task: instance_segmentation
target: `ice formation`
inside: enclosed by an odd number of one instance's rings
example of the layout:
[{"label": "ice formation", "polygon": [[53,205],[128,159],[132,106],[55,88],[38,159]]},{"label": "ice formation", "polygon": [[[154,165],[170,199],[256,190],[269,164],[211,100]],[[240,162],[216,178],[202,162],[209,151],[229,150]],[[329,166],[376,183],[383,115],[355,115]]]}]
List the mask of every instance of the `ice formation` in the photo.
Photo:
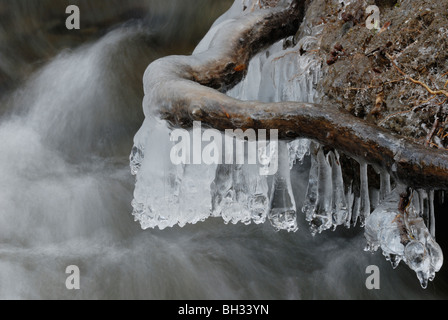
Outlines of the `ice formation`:
[{"label": "ice formation", "polygon": [[271,205],[269,213],[269,220],[274,228],[277,230],[286,230],[290,232],[294,232],[298,230],[297,221],[297,211],[291,184],[290,173],[289,150],[286,142],[279,142],[278,159],[278,172],[274,175],[270,199]]},{"label": "ice formation", "polygon": [[[401,261],[404,261],[411,269],[415,271],[420,282],[423,288],[427,287],[429,281],[433,281],[436,273],[441,269],[443,262],[443,254],[440,246],[436,243],[434,235],[428,228],[424,220],[426,215],[431,220],[430,225],[434,225],[433,207],[432,202],[425,205],[428,199],[426,191],[405,191],[404,187],[398,186],[376,209],[366,220],[365,234],[368,244],[366,250],[374,252],[381,248],[386,259],[390,261],[395,269]],[[397,205],[400,201],[404,206],[400,209]]]},{"label": "ice formation", "polygon": [[[135,138],[135,143],[131,156],[131,171],[137,177],[133,205],[135,219],[140,222],[143,228],[158,228],[162,229],[176,225],[183,226],[188,223],[196,223],[210,217],[222,217],[225,223],[262,223],[269,220],[276,230],[297,231],[297,211],[290,179],[290,170],[293,163],[304,160],[310,141],[295,141],[289,144],[270,142],[266,147],[260,146],[258,151],[262,160],[258,165],[248,164],[231,164],[223,163],[216,166],[190,164],[179,166],[173,165],[169,156],[173,145],[169,140],[170,131],[165,124],[158,121],[147,113],[147,119]],[[311,34],[304,37],[292,48],[283,50],[283,41],[277,43],[255,56],[250,63],[248,73],[245,79],[227,94],[230,96],[244,100],[280,101],[284,100],[314,102],[317,97],[316,85],[321,75],[320,70],[321,62],[312,54],[298,54],[304,50],[311,50],[318,45],[318,38]],[[244,8],[255,9],[260,6],[257,1],[236,1],[230,10],[214,23],[210,31],[195,49],[194,54],[203,53],[209,48],[218,30],[225,27],[235,16],[240,16]],[[260,175],[259,171],[271,161],[273,156],[278,156],[279,170],[272,178]],[[198,173],[197,179],[192,178],[187,188],[185,176],[189,171],[192,177],[194,171]],[[144,101],[144,105],[150,105],[152,101]],[[189,197],[184,196],[188,191]],[[181,199],[187,201],[182,204]]]},{"label": "ice formation", "polygon": [[[394,188],[389,173],[382,169],[373,168],[380,178],[380,189],[376,190],[369,185],[369,163],[359,159],[359,181],[344,181],[341,154],[336,150],[330,150],[311,140],[301,139],[289,142],[270,142],[257,149],[263,163],[251,164],[220,163],[216,165],[198,164],[173,165],[169,158],[173,147],[168,126],[147,114],[147,119],[135,138],[135,143],[131,156],[131,171],[136,177],[133,207],[133,215],[143,228],[163,228],[197,223],[211,217],[221,217],[225,223],[259,224],[269,221],[275,230],[298,231],[298,219],[307,219],[313,235],[342,226],[349,228],[358,224],[364,228],[369,250],[375,251],[380,248],[395,268],[402,260],[415,271],[423,287],[433,279],[443,262],[443,255],[435,240],[434,191],[413,191],[410,204],[401,215],[398,209],[400,185]],[[251,61],[246,78],[226,94],[241,100],[259,100],[265,102],[296,101],[313,103],[319,101],[318,83],[323,76],[322,62],[313,52],[320,46],[321,27],[310,27],[305,19],[302,25],[299,42],[285,49],[285,41],[278,42],[255,56]],[[213,41],[215,33],[246,8],[257,1],[236,1],[232,8],[218,20],[197,47],[195,53],[205,52]],[[290,173],[297,166],[302,166],[307,156],[311,163],[305,200],[301,208],[297,208]],[[259,169],[273,161],[278,161],[278,170],[274,176],[262,176]],[[152,101],[144,101],[145,106],[151,105]]]},{"label": "ice formation", "polygon": [[302,210],[305,215],[307,221],[310,222],[311,230],[313,235],[338,226],[343,225],[350,227],[350,222],[351,216],[347,199],[351,194],[345,195],[345,187],[342,174],[342,170],[339,159],[339,155],[337,151],[331,151],[326,155],[322,147],[313,142],[311,149],[311,167],[306,198]]}]

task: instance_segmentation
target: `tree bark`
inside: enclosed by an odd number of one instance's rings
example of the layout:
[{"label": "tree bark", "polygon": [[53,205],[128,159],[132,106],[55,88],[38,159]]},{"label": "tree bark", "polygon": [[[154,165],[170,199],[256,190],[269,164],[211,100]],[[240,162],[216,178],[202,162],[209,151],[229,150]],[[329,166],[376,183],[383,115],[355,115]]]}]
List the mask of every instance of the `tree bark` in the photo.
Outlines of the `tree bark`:
[{"label": "tree bark", "polygon": [[145,75],[145,111],[168,121],[172,127],[191,128],[194,121],[201,121],[203,126],[208,126],[219,130],[234,129],[278,129],[280,139],[308,138],[338,150],[354,158],[387,170],[393,178],[414,188],[448,189],[448,152],[425,147],[416,143],[411,139],[395,135],[384,129],[330,106],[293,102],[265,103],[257,101],[242,101],[231,98],[223,93],[235,85],[244,78],[250,60],[257,52],[279,40],[295,34],[302,19],[306,1],[293,0],[290,5],[280,5],[246,14],[227,24],[225,29],[219,31],[209,49],[205,52],[189,56],[171,56],[156,61],[149,66]]}]

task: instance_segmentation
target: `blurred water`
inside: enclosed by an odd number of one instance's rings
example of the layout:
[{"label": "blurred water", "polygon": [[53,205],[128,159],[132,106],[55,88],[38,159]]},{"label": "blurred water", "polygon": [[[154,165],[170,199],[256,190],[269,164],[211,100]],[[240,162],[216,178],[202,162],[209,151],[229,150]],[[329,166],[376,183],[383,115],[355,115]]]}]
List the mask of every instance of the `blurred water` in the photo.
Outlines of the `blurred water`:
[{"label": "blurred water", "polygon": [[[448,298],[447,275],[439,274],[426,291],[421,289],[414,273],[402,265],[394,271],[381,255],[363,253],[365,242],[361,229],[340,230],[312,238],[303,216],[299,216],[299,231],[295,233],[275,233],[269,225],[224,225],[221,219],[209,219],[205,222],[180,228],[142,231],[131,215],[131,206],[134,178],[130,173],[128,157],[132,146],[132,139],[142,122],[141,101],[143,97],[140,79],[147,64],[165,49],[154,44],[155,39],[145,23],[132,23],[115,29],[99,39],[76,49],[62,51],[35,72],[16,90],[3,98],[2,107],[8,110],[0,119],[0,299],[56,299],[65,298],[110,299],[291,299]],[[296,202],[300,207],[306,190],[307,166],[292,171]],[[81,272],[81,291],[68,291],[65,286],[65,268],[70,265],[79,265]],[[379,265],[381,272],[381,290],[371,292],[365,288],[366,267],[372,264]],[[31,10],[34,2],[17,0],[16,5]],[[173,6],[174,11],[184,9]],[[169,1],[170,5],[182,2]]]},{"label": "blurred water", "polygon": [[[151,43],[154,50],[163,55],[191,51],[217,17],[230,6],[232,0],[79,0],[36,0],[0,0],[0,94],[7,89],[12,88],[28,75],[57,54],[63,49],[70,49],[101,37],[112,29],[124,23],[131,23],[139,20],[153,36]],[[81,30],[67,30],[65,23],[68,16],[65,12],[67,5],[78,5],[81,15]]]}]

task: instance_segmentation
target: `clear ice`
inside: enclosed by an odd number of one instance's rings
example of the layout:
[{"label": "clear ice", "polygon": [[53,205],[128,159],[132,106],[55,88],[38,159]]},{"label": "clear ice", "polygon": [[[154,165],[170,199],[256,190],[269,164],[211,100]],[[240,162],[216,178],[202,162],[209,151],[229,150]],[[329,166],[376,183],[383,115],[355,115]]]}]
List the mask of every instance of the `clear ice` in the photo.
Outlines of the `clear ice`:
[{"label": "clear ice", "polygon": [[297,216],[296,211],[296,205],[291,184],[289,154],[289,150],[286,142],[279,142],[278,163],[278,171],[274,176],[271,194],[271,201],[269,216],[269,220],[276,231],[285,230],[289,232],[294,232],[298,230]]},{"label": "clear ice", "polygon": [[402,261],[415,271],[422,287],[426,288],[429,281],[433,281],[436,273],[440,270],[443,264],[443,253],[424,221],[424,212],[422,211],[423,198],[419,196],[422,192],[413,191],[409,204],[403,212],[400,212],[398,204],[400,201],[400,196],[405,188],[401,186],[396,188],[366,220],[365,235],[368,244],[366,250],[374,252],[381,248],[384,255],[391,263],[394,269]]}]

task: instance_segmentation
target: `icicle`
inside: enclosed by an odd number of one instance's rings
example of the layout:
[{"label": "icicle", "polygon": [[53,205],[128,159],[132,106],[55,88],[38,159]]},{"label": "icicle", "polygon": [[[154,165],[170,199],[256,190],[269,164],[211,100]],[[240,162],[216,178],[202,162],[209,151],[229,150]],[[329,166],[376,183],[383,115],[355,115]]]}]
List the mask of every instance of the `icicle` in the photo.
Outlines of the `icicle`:
[{"label": "icicle", "polygon": [[399,198],[395,193],[388,198],[367,218],[365,228],[365,236],[367,240],[367,249],[373,252],[377,250],[381,247],[384,255],[388,257],[391,255],[404,256],[404,247],[401,243],[401,235],[400,231],[401,221],[397,219],[398,213],[398,204]]},{"label": "icicle", "polygon": [[260,52],[255,56],[251,59],[248,70],[247,75],[243,81],[227,92],[227,95],[244,100],[258,100],[260,84],[262,80],[262,67],[266,59],[266,55],[265,52]]},{"label": "icicle", "polygon": [[217,168],[214,181],[211,185],[212,203],[212,216],[217,217],[221,216],[224,208],[230,205],[234,198],[232,166],[233,165],[220,164]]},{"label": "icicle", "polygon": [[425,220],[428,216],[428,207],[427,202],[428,196],[426,191],[424,190],[418,190],[420,202],[420,210],[419,208],[420,216],[423,217]]},{"label": "icicle", "polygon": [[380,199],[380,190],[379,190],[375,188],[370,188],[370,201],[371,209],[373,210],[377,208],[381,202]]},{"label": "icicle", "polygon": [[285,230],[289,232],[294,232],[298,230],[296,207],[290,179],[289,156],[288,148],[285,142],[279,142],[278,165],[278,171],[274,178],[271,196],[271,208],[268,217],[273,227],[277,230]]},{"label": "icicle", "polygon": [[330,165],[325,156],[322,148],[319,148],[316,158],[317,172],[317,191],[316,204],[313,211],[308,213],[308,221],[310,221],[310,228],[313,235],[320,233],[331,228],[333,225],[333,217],[332,213],[333,203],[333,191],[332,170]]},{"label": "icicle", "polygon": [[360,162],[360,180],[361,178],[360,187],[360,209],[361,225],[363,226],[365,225],[365,221],[368,217],[369,216],[371,211],[370,200],[368,180],[368,164],[364,162]]},{"label": "icicle", "polygon": [[381,170],[380,175],[380,202],[384,200],[391,192],[391,179],[390,175],[387,171],[383,170]]},{"label": "icicle", "polygon": [[391,192],[391,177],[389,173],[384,169],[378,167],[374,165],[373,168],[380,178],[380,186],[379,190],[370,188],[371,194],[371,209],[373,210],[377,208],[382,202]]},{"label": "icicle", "polygon": [[324,227],[322,231],[328,229],[332,220],[331,211],[333,204],[333,195],[332,172],[331,167],[326,157],[325,157],[323,149],[321,148],[318,153],[319,184],[318,193],[316,216],[319,216],[322,220]]},{"label": "icicle", "polygon": [[[235,224],[240,222],[246,224],[253,222],[257,224],[264,223],[266,219],[269,209],[269,202],[267,177],[260,174],[263,168],[256,164],[222,164],[217,167],[215,179],[211,185],[212,201],[212,216],[216,217],[221,216],[226,224],[231,223]],[[261,144],[263,150],[258,150],[264,163],[268,168],[276,152],[276,147],[269,146],[269,154],[268,156],[266,148]],[[223,163],[227,155],[223,154]],[[247,153],[244,160],[247,161]]]},{"label": "icicle", "polygon": [[429,276],[425,273],[430,267],[430,259],[427,258],[425,252],[426,251],[424,245],[418,241],[412,241],[406,246],[405,253],[405,258],[408,263],[409,267],[415,271],[419,280],[421,284],[422,288],[426,288],[429,280]]},{"label": "icicle", "polygon": [[[268,50],[273,53],[266,62],[263,67],[259,93],[259,100],[267,102],[276,101],[298,101],[311,103],[316,102],[319,93],[316,89],[317,85],[322,77],[322,63],[318,57],[313,51],[319,47],[319,41],[318,37],[310,36],[305,36],[296,44],[294,48],[283,50],[283,41],[277,42]],[[299,54],[300,51],[306,51],[302,54]]]},{"label": "icicle", "polygon": [[130,162],[131,174],[135,176],[136,175],[137,175],[141,167],[144,157],[144,149],[145,148],[134,145],[131,152],[130,158]]},{"label": "icicle", "polygon": [[419,212],[425,223],[428,228],[429,229],[431,225],[431,206],[433,206],[433,201],[431,201],[430,197],[430,193],[425,190],[418,190],[418,192],[420,200],[420,208]]},{"label": "icicle", "polygon": [[352,222],[354,226],[356,226],[360,218],[361,198],[355,196],[354,199],[352,213]]},{"label": "icicle", "polygon": [[272,164],[280,160],[278,160],[279,145],[277,141],[271,141],[267,146],[267,141],[258,141],[258,152],[259,162],[258,166],[252,165],[249,166],[252,171],[253,172],[248,174],[248,182],[251,192],[248,202],[248,208],[251,214],[252,220],[255,224],[260,224],[266,221],[270,208],[270,199],[268,183],[268,176],[272,174],[272,168],[276,166]]},{"label": "icicle", "polygon": [[[242,172],[242,165],[233,164],[236,145],[236,142],[233,138],[226,142],[226,147],[222,155],[222,164],[218,164],[214,180],[211,185],[212,209],[212,216],[217,217],[221,216],[226,224],[231,223],[235,224],[242,220],[247,223],[247,212],[242,212],[243,208],[242,203],[245,199],[241,199],[241,193],[244,183],[244,182],[240,180],[244,179]],[[238,197],[243,201],[238,202]]]},{"label": "icicle", "polygon": [[[211,201],[210,186],[215,176],[216,169],[216,165],[199,165],[189,164],[191,165],[178,166],[178,172],[182,174],[181,179],[176,182],[180,189],[179,198],[179,219],[178,224],[182,227],[188,224],[195,224],[204,221],[210,217],[211,207]],[[181,170],[183,166],[183,173]]]},{"label": "icicle", "polygon": [[414,190],[412,193],[412,199],[411,199],[414,209],[415,214],[422,216],[421,205],[420,195],[418,191]]},{"label": "icicle", "polygon": [[226,223],[231,222],[235,224],[239,222],[246,224],[253,222],[257,224],[264,223],[266,219],[269,208],[267,180],[265,176],[259,176],[259,167],[256,165],[246,165],[236,165],[232,166],[233,176],[232,194],[233,196],[231,203],[223,209],[222,216]]},{"label": "icicle", "polygon": [[417,276],[423,288],[427,288],[428,281],[434,281],[435,273],[440,270],[443,264],[443,253],[440,247],[432,236],[425,223],[422,217],[421,218],[411,205],[406,211],[405,218],[407,227],[408,237],[411,241],[406,245],[404,261],[417,273]]},{"label": "icicle", "polygon": [[247,172],[248,182],[248,186],[250,187],[250,191],[248,201],[248,209],[250,213],[252,221],[256,224],[261,224],[265,222],[269,211],[269,207],[268,184],[266,176],[261,176],[259,172],[259,166],[250,166],[251,171]]},{"label": "icicle", "polygon": [[352,183],[351,183],[348,188],[346,195],[347,204],[348,212],[347,218],[345,223],[345,227],[350,228],[352,219],[353,211],[354,204],[355,198],[354,194],[352,190],[353,188]]},{"label": "icicle", "polygon": [[[136,146],[145,146],[142,148],[134,148],[131,157],[134,161],[134,171],[136,175],[136,185],[134,193],[134,199],[132,203],[134,209],[133,214],[136,220],[139,221],[143,229],[159,227],[158,228],[162,229],[173,226],[179,222],[179,203],[180,183],[182,179],[183,170],[173,164],[170,160],[170,150],[173,144],[170,141],[170,131],[164,122],[147,119],[142,129],[136,137]],[[143,156],[142,150],[149,150],[158,156]]]},{"label": "icicle", "polygon": [[276,141],[272,141],[268,143],[265,141],[258,141],[258,154],[260,166],[260,170],[259,171],[261,175],[267,176],[271,176],[276,173],[272,171],[276,168],[278,168],[278,153],[279,143]]},{"label": "icicle", "polygon": [[296,163],[303,164],[303,163],[305,156],[310,154],[310,150],[311,140],[305,139],[299,139],[289,143],[288,145],[290,157],[290,169],[292,169]]},{"label": "icicle", "polygon": [[[248,213],[249,218],[247,223],[251,221],[257,224],[265,223],[269,210],[269,190],[267,178],[268,177],[260,175],[260,167],[257,165],[243,165],[241,172],[244,178],[243,180],[245,184],[243,188],[239,188],[234,177],[234,182],[236,186],[238,202],[244,200],[244,208]],[[238,190],[241,189],[241,196],[238,196]]]},{"label": "icicle", "polygon": [[403,213],[398,210],[402,191],[406,188],[400,187],[393,191],[389,197],[385,199],[381,205],[366,219],[365,236],[367,240],[367,250],[374,251],[381,247],[384,255],[392,264],[395,269],[401,260],[405,262],[411,269],[415,271],[422,287],[426,288],[429,281],[433,280],[436,272],[441,269],[443,262],[443,254],[440,247],[434,240],[420,215],[420,209],[416,210],[414,207],[415,201],[411,201]]},{"label": "icicle", "polygon": [[337,151],[333,152],[335,153],[331,152],[327,155],[327,159],[331,166],[332,172],[332,187],[333,193],[332,197],[333,199],[332,204],[333,226],[335,230],[337,226],[345,224],[349,215],[346,197],[344,191],[345,191],[341,165],[339,155]]},{"label": "icicle", "polygon": [[434,202],[435,194],[434,190],[430,190],[429,193],[429,209],[430,213],[429,218],[429,224],[428,228],[432,237],[432,238],[436,239],[435,234],[436,236],[436,231],[435,226],[436,228],[435,221],[435,213]]},{"label": "icicle", "polygon": [[319,172],[318,169],[317,154],[320,146],[313,142],[310,146],[311,165],[306,197],[301,211],[305,214],[306,221],[310,222],[312,221],[316,210],[318,187]]},{"label": "icicle", "polygon": [[246,176],[243,171],[245,167],[242,165],[231,165],[232,177],[232,183],[230,203],[227,204],[223,209],[222,213],[222,217],[226,224],[230,222],[234,224],[241,222],[248,225],[251,221],[251,215],[249,211],[247,206],[248,202],[248,192],[247,183],[245,180]]}]

